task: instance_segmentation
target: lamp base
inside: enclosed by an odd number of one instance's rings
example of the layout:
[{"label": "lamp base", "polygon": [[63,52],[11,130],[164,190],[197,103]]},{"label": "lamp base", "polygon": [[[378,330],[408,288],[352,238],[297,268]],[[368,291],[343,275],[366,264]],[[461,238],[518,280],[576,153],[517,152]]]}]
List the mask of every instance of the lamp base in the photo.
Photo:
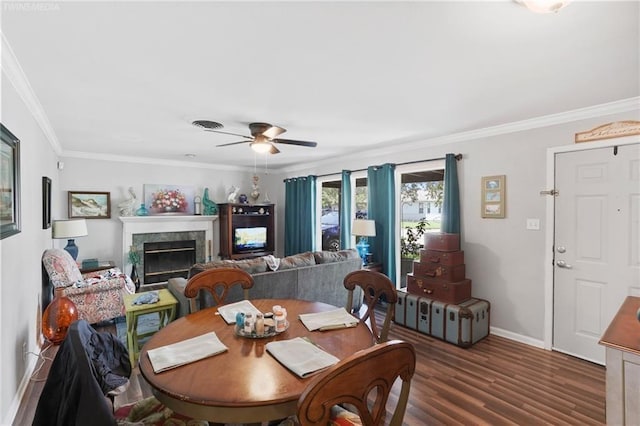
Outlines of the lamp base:
[{"label": "lamp base", "polygon": [[76,260],[78,255],[78,250],[79,252],[78,246],[76,246],[74,239],[68,239],[68,243],[67,244],[64,248],[71,256],[74,260]]},{"label": "lamp base", "polygon": [[367,265],[368,261],[367,263],[369,245],[366,241],[360,240],[356,246],[357,249],[359,254],[362,259],[363,265]]}]

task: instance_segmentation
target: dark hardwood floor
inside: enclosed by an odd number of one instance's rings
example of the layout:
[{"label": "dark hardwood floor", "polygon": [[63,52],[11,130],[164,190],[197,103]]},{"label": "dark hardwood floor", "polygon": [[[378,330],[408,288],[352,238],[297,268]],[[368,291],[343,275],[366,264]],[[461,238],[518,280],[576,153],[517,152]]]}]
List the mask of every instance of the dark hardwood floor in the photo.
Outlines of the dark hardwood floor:
[{"label": "dark hardwood floor", "polygon": [[[404,423],[408,425],[453,425],[562,424],[599,425],[605,423],[605,367],[559,353],[547,351],[492,335],[465,350],[392,323],[390,338],[408,341],[414,344],[418,357]],[[13,425],[27,425],[31,423],[43,382],[38,380],[46,377],[48,363],[34,378],[28,389]],[[136,401],[152,393],[135,368],[128,391],[115,404],[122,404]],[[107,326],[102,331],[115,332],[115,327]],[[47,356],[54,356],[54,349],[45,351]],[[389,403],[394,403],[397,396],[396,392]],[[378,310],[375,315],[382,316],[382,311]]]}]

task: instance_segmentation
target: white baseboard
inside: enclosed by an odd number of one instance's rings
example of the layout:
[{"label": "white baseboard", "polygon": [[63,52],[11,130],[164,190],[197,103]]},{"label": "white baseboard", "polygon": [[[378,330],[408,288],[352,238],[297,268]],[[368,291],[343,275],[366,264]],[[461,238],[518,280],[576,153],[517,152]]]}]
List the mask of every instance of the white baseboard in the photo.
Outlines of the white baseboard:
[{"label": "white baseboard", "polygon": [[41,348],[37,348],[38,353],[29,353],[28,363],[26,366],[25,373],[22,378],[17,390],[8,408],[6,415],[1,424],[1,425],[6,426],[13,425],[22,401],[36,366],[39,359]]},{"label": "white baseboard", "polygon": [[523,335],[495,327],[490,327],[490,334],[492,334],[522,343],[539,348],[544,349],[544,342],[538,339],[534,339],[528,336]]}]

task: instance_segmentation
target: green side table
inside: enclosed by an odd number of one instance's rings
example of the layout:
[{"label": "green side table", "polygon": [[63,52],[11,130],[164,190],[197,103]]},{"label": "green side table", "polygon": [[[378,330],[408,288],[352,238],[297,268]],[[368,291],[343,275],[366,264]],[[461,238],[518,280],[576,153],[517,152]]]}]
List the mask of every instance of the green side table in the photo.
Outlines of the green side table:
[{"label": "green side table", "polygon": [[[125,313],[126,317],[128,349],[132,368],[135,368],[140,352],[140,339],[150,336],[173,320],[176,314],[176,307],[178,302],[170,292],[166,289],[158,290],[159,299],[158,303],[134,305],[133,303],[142,293],[128,294],[124,295]],[[159,322],[158,329],[138,333],[138,320],[140,316],[157,312],[159,316]]]}]

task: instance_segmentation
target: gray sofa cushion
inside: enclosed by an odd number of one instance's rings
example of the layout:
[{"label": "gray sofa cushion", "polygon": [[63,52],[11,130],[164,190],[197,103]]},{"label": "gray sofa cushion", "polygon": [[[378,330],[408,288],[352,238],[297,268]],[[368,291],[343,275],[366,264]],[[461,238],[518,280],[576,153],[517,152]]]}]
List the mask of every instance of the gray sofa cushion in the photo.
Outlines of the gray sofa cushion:
[{"label": "gray sofa cushion", "polygon": [[280,261],[280,265],[278,270],[283,270],[297,268],[299,267],[315,265],[316,263],[315,258],[312,252],[306,252],[282,258]]},{"label": "gray sofa cushion", "polygon": [[360,257],[356,249],[348,249],[335,252],[329,251],[317,251],[313,253],[315,259],[315,263],[318,264],[330,263],[343,261],[347,259],[355,259]]}]

